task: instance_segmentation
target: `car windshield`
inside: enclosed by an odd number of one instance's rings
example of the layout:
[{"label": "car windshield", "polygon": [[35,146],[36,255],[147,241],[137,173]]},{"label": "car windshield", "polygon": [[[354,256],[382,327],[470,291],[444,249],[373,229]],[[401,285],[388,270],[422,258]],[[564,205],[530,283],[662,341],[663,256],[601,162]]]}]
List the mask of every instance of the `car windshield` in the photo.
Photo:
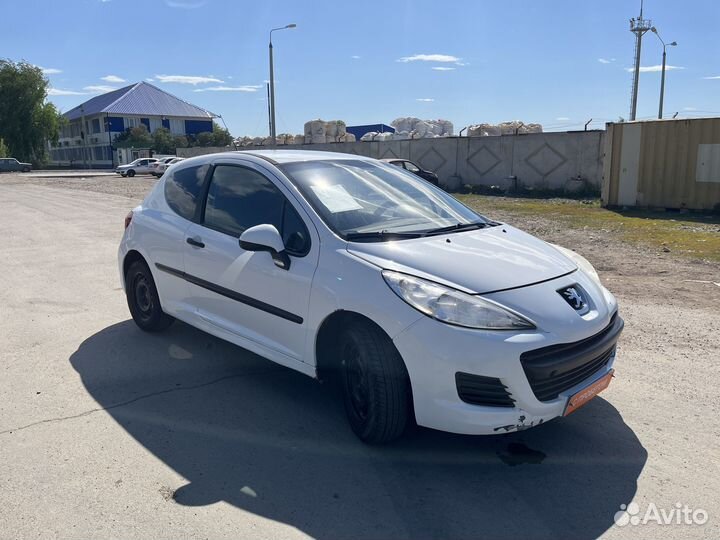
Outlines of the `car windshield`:
[{"label": "car windshield", "polygon": [[361,241],[380,241],[421,236],[435,232],[450,232],[486,226],[492,223],[474,212],[440,189],[395,166],[359,160],[324,160],[283,164],[282,168],[329,227],[345,239]]}]

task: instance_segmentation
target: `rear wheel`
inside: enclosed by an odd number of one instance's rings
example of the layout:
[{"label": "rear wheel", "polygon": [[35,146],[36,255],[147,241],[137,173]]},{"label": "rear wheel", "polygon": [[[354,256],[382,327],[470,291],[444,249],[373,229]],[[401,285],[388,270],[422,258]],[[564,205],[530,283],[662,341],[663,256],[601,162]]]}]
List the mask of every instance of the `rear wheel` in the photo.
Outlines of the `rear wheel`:
[{"label": "rear wheel", "polygon": [[359,438],[367,443],[375,444],[388,442],[401,436],[407,425],[410,417],[410,388],[408,376],[402,359],[389,338],[378,328],[366,322],[348,327],[342,334],[340,340],[340,350],[342,365],[341,375],[343,388],[345,409],[352,429]]},{"label": "rear wheel", "polygon": [[133,177],[135,176],[135,171],[131,169],[127,171],[127,176],[132,178]]},{"label": "rear wheel", "polygon": [[153,332],[162,331],[171,325],[174,319],[163,312],[156,286],[151,273],[146,263],[141,259],[131,264],[125,276],[125,287],[128,306],[134,321],[144,331]]}]

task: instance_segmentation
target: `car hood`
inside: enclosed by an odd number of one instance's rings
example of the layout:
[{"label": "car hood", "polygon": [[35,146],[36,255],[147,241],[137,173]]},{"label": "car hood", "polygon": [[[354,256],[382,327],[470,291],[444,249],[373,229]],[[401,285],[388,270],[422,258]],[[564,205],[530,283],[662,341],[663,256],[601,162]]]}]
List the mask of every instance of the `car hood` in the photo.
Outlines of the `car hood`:
[{"label": "car hood", "polygon": [[347,249],[352,254],[385,269],[395,270],[449,285],[471,293],[486,293],[524,286],[556,278],[576,270],[576,265],[564,255],[544,241],[507,225],[499,225],[491,228],[398,241],[365,243],[349,242]]}]

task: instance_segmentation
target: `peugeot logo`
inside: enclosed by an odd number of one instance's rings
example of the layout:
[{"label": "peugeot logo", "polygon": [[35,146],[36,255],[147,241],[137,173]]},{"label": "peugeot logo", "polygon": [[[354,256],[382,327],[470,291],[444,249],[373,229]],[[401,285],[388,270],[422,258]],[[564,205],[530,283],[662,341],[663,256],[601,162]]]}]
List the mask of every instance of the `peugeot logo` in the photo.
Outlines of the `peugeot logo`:
[{"label": "peugeot logo", "polygon": [[588,304],[585,297],[585,293],[578,285],[574,285],[560,290],[558,292],[573,309],[583,314],[588,311]]}]

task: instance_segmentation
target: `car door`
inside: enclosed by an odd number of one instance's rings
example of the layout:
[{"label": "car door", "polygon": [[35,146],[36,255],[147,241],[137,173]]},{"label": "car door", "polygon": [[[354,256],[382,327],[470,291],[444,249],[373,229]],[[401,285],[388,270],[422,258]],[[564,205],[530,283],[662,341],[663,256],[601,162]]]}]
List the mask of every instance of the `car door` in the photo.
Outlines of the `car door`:
[{"label": "car door", "polygon": [[[185,270],[190,289],[190,302],[196,306],[198,318],[239,338],[236,342],[278,362],[290,365],[290,360],[302,361],[305,345],[311,283],[319,258],[319,240],[312,222],[294,197],[271,172],[248,161],[216,162],[209,182],[204,209],[199,223],[191,225],[187,232],[188,242],[185,248]],[[260,224],[273,224],[282,235],[291,262],[288,269],[277,267],[268,251],[244,251],[239,244],[239,236],[248,228]]]},{"label": "car door", "polygon": [[140,161],[135,169],[136,173],[140,174],[149,172],[149,161],[148,159],[144,159]]},{"label": "car door", "polygon": [[196,309],[188,300],[189,295],[188,284],[183,277],[184,271],[184,254],[187,236],[186,232],[192,222],[198,221],[210,168],[209,164],[201,164],[181,168],[165,179],[162,186],[164,201],[152,198],[133,222],[138,229],[146,256],[153,265],[153,272],[163,307],[168,313],[184,320],[193,320]]}]

